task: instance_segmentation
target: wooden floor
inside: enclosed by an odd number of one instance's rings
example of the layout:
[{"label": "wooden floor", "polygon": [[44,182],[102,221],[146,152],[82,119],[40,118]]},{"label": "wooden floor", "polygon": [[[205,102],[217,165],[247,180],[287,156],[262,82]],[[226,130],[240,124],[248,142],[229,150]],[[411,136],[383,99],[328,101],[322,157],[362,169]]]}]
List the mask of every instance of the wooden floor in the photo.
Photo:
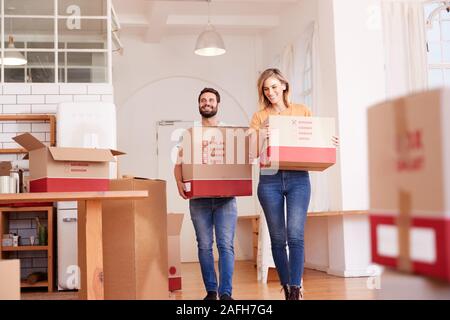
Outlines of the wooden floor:
[{"label": "wooden floor", "polygon": [[[367,288],[367,278],[344,278],[331,276],[323,272],[306,269],[304,275],[305,300],[340,300],[353,299],[360,300],[375,299],[375,295],[374,291]],[[266,284],[258,283],[256,269],[252,261],[236,261],[235,272],[233,282],[233,297],[238,300],[278,300],[283,299],[283,293],[280,291],[281,287],[277,281],[270,281]],[[171,294],[170,298],[178,300],[200,300],[205,296],[205,292],[201,277],[200,268],[199,263],[182,263],[183,285],[183,289],[175,292]],[[40,299],[57,300],[70,300],[77,299],[77,292],[55,292],[51,293],[43,292],[28,292],[22,292],[21,298],[25,300],[36,300]]]}]

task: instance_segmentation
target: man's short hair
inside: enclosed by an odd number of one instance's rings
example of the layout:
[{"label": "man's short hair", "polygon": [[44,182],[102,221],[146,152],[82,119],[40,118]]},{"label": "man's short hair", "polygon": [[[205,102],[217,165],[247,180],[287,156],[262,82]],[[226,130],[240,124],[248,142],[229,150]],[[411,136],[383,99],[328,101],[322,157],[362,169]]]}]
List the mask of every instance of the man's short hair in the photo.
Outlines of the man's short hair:
[{"label": "man's short hair", "polygon": [[212,88],[204,88],[200,93],[198,97],[198,101],[200,104],[200,99],[201,95],[208,92],[211,93],[215,94],[217,102],[219,103],[220,101],[220,95],[218,91]]}]

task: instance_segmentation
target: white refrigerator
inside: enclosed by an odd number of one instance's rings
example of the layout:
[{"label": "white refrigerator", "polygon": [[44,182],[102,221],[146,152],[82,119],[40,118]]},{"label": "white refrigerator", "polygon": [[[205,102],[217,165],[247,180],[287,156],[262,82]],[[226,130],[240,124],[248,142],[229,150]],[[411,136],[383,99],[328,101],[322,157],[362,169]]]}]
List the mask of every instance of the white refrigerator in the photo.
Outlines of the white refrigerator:
[{"label": "white refrigerator", "polygon": [[[69,102],[59,104],[57,111],[57,147],[77,147],[106,148],[117,149],[116,124],[116,108],[113,103],[99,102]],[[79,289],[77,257],[78,253],[77,248],[77,202],[57,202],[57,246],[58,290],[68,290]],[[117,177],[117,164],[114,162],[110,162],[110,178],[113,179]]]}]

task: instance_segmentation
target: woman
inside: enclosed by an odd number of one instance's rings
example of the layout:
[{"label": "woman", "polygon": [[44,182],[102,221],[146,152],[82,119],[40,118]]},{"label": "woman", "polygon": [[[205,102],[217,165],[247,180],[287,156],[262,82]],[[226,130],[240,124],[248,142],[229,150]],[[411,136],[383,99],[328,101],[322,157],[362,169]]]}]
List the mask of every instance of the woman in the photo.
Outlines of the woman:
[{"label": "woman", "polygon": [[[258,191],[258,197],[265,215],[271,240],[272,254],[284,292],[286,300],[298,300],[303,297],[301,282],[304,266],[304,228],[311,192],[309,173],[305,171],[295,171],[279,170],[274,174],[261,169]],[[257,131],[261,129],[266,130],[268,126],[268,119],[270,115],[296,116],[312,116],[311,112],[306,106],[299,104],[293,104],[289,102],[289,83],[278,69],[267,69],[260,76],[258,82],[258,90],[261,110],[255,113],[251,121],[250,127]],[[338,145],[337,137],[333,137],[333,144]],[[287,210],[287,225],[285,219],[285,201]],[[286,249],[286,238],[289,249],[289,258]]]}]

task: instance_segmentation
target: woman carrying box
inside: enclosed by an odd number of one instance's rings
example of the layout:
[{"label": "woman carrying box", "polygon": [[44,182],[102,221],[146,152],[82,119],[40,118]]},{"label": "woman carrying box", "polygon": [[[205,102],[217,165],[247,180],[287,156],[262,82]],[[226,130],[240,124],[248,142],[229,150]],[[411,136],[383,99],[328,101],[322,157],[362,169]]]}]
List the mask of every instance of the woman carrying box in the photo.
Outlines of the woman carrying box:
[{"label": "woman carrying box", "polygon": [[[286,300],[298,300],[303,298],[303,293],[301,281],[304,268],[304,229],[311,192],[309,173],[305,171],[278,170],[274,173],[273,169],[269,170],[262,168],[258,187],[258,197],[264,212],[270,234],[272,254],[284,292]],[[255,132],[266,131],[265,137],[269,137],[268,120],[270,115],[296,116],[312,116],[311,111],[305,106],[301,104],[294,104],[289,102],[289,84],[287,80],[278,69],[267,69],[259,76],[258,85],[259,100],[261,109],[253,115],[250,126]],[[333,143],[337,146],[338,138],[333,136]],[[289,257],[286,250],[286,239],[289,250]],[[287,211],[286,215],[287,224],[285,220],[285,202]]]}]

